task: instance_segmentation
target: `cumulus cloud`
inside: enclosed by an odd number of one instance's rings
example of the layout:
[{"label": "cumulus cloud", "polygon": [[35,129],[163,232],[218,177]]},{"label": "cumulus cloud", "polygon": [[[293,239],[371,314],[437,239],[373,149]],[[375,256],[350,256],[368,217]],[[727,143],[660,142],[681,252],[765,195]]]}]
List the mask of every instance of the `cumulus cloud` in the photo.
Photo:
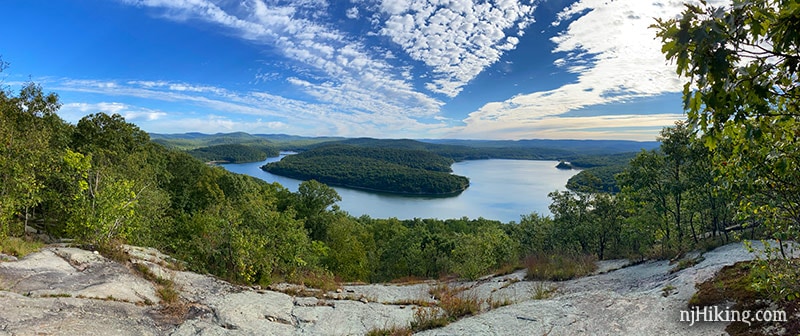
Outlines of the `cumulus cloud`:
[{"label": "cumulus cloud", "polygon": [[359,18],[359,11],[357,7],[353,7],[346,10],[346,17],[350,18],[351,19],[355,19]]},{"label": "cumulus cloud", "polygon": [[515,49],[524,30],[533,21],[534,1],[513,1],[475,2],[468,0],[455,0],[447,2],[435,0],[382,0],[379,9],[388,16],[380,33],[388,37],[402,48],[411,58],[423,62],[432,69],[434,75],[432,80],[425,85],[428,90],[452,97],[457,96],[465,85],[479,74],[487,67],[498,61],[504,52]]},{"label": "cumulus cloud", "polygon": [[[659,41],[655,39],[655,30],[648,28],[654,21],[654,17],[675,17],[683,8],[683,1],[601,0],[580,0],[560,13],[554,25],[558,26],[569,20],[573,20],[564,31],[551,39],[556,44],[553,53],[565,54],[555,64],[566,71],[577,74],[577,81],[553,90],[521,94],[502,102],[491,102],[472,113],[464,120],[466,126],[455,134],[464,137],[480,137],[527,138],[544,136],[539,126],[546,125],[545,121],[567,112],[597,105],[623,102],[642,97],[654,96],[682,90],[682,80],[675,75],[674,66],[665,61]],[[597,127],[614,127],[621,120],[611,117],[603,119],[593,119]],[[653,120],[650,116],[632,116],[632,120]],[[673,121],[658,119],[665,127]],[[520,131],[524,125],[530,132]],[[563,119],[575,122],[581,121],[574,119]]]}]

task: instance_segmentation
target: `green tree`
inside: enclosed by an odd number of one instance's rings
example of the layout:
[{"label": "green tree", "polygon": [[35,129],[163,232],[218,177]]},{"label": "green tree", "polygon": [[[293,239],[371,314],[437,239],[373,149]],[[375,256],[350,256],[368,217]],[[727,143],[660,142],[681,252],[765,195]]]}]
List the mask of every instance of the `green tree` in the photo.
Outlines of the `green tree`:
[{"label": "green tree", "polygon": [[553,244],[552,248],[573,252],[583,253],[587,254],[592,252],[594,247],[593,241],[596,231],[591,222],[589,213],[591,200],[593,195],[589,193],[566,191],[551,192],[548,196],[553,200],[549,208],[554,216],[553,220],[554,224],[553,231]]},{"label": "green tree", "polygon": [[[798,76],[800,67],[800,2],[785,0],[744,1],[735,0],[729,6],[717,8],[706,4],[688,5],[680,17],[668,20],[658,20],[654,26],[663,42],[663,50],[667,59],[675,62],[677,74],[688,78],[683,90],[684,104],[690,124],[703,134],[709,148],[726,147],[731,152],[725,153],[723,174],[739,187],[745,196],[738,206],[739,214],[755,223],[763,223],[768,236],[781,242],[800,239],[800,173],[797,168],[800,157],[800,122]],[[796,281],[787,282],[782,279],[797,279],[800,267],[789,259],[783,258],[761,266],[773,268],[759,285],[778,296],[794,298],[800,296],[800,288]],[[779,243],[778,253],[783,254],[783,244]]]},{"label": "green tree", "polygon": [[139,242],[146,241],[152,228],[159,226],[169,203],[167,193],[159,188],[161,180],[167,179],[165,154],[161,148],[150,142],[147,134],[134,125],[126,122],[121,116],[99,113],[84,117],[78,123],[72,137],[72,147],[85,156],[92,159],[88,171],[77,171],[85,185],[67,224],[67,232],[86,242],[102,245],[114,239],[123,239],[138,238]]},{"label": "green tree", "polygon": [[299,185],[294,206],[299,218],[305,219],[305,226],[313,240],[323,241],[327,232],[330,219],[326,214],[326,210],[337,202],[342,201],[336,190],[326,185],[315,180],[303,181],[300,185]]},{"label": "green tree", "polygon": [[323,262],[328,269],[346,281],[368,281],[372,270],[370,263],[369,253],[374,250],[374,243],[372,241],[372,237],[364,226],[360,222],[349,216],[339,213],[334,215],[333,220],[328,227],[325,242],[329,250],[328,254]]},{"label": "green tree", "polygon": [[44,94],[41,87],[29,82],[16,95],[0,89],[0,236],[12,233],[17,235],[21,234],[24,225],[28,225],[34,211],[47,198],[45,182],[50,175],[56,172],[61,165],[66,143],[58,141],[68,129],[56,114],[60,104],[56,94]]}]

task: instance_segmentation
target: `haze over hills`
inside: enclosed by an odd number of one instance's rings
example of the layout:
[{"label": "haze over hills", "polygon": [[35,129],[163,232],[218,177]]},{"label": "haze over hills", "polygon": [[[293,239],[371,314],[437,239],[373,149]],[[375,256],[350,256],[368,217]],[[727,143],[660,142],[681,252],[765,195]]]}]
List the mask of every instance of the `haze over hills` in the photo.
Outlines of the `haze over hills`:
[{"label": "haze over hills", "polygon": [[437,147],[424,144],[459,146],[477,148],[504,148],[508,149],[533,148],[556,150],[578,154],[609,154],[631,152],[637,152],[643,149],[648,150],[656,148],[661,144],[657,141],[603,140],[569,140],[547,139],[507,140],[472,140],[450,139],[385,139],[363,138],[327,137],[312,137],[282,134],[251,134],[242,132],[208,134],[195,132],[189,133],[171,134],[150,133],[151,139],[156,142],[169,147],[201,147],[222,144],[239,144],[256,143],[267,141],[288,147],[280,149],[306,149],[304,147],[326,142],[339,141],[347,144],[371,146],[402,148],[425,149],[430,150]]}]

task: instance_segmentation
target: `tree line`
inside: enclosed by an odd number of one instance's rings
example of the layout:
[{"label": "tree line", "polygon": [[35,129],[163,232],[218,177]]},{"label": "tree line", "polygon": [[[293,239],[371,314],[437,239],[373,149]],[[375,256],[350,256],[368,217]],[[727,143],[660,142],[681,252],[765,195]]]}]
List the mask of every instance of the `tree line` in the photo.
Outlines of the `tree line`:
[{"label": "tree line", "polygon": [[[534,214],[523,216],[519,222],[504,223],[483,219],[418,219],[412,220],[356,218],[340,210],[335,203],[341,199],[335,190],[317,181],[303,182],[296,193],[284,187],[208,165],[182,151],[167,149],[149,140],[148,134],[118,115],[92,114],[71,126],[56,115],[59,105],[56,94],[44,94],[40,86],[29,83],[16,95],[6,91],[2,92],[2,140],[0,168],[2,183],[0,225],[2,236],[22,236],[29,225],[55,237],[75,239],[77,244],[102,248],[123,242],[156,247],[186,262],[192,270],[212,273],[235,282],[266,284],[278,280],[336,276],[344,280],[383,281],[404,277],[436,277],[450,274],[473,279],[502,267],[519,266],[526,257],[539,254],[592,254],[602,258],[647,255],[655,246],[686,247],[687,234],[673,233],[689,219],[699,232],[708,229],[697,224],[710,215],[684,215],[682,221],[673,221],[675,211],[665,210],[662,231],[651,229],[648,219],[646,209],[636,212],[639,206],[623,207],[622,197],[596,193],[553,193],[552,218]],[[413,153],[385,149],[372,154],[393,154],[402,161]],[[338,161],[312,153],[315,161],[335,167]],[[640,202],[650,202],[650,194],[636,194]],[[381,169],[386,169],[386,161],[371,159],[381,163]],[[351,147],[336,147],[343,151],[353,151]],[[652,190],[638,185],[635,190]],[[681,209],[687,208],[688,201],[681,204]]]},{"label": "tree line", "polygon": [[257,145],[235,144],[223,144],[197,148],[188,151],[189,154],[198,159],[207,162],[215,161],[217,162],[240,163],[265,161],[268,157],[278,157],[280,153],[278,149],[271,145]]},{"label": "tree line", "polygon": [[[642,258],[664,252],[684,251],[708,237],[724,237],[724,227],[731,223],[729,200],[717,190],[703,146],[698,146],[682,123],[664,131],[661,150],[639,153],[621,179],[622,192],[617,195],[588,191],[552,193],[552,218],[534,214],[523,216],[519,222],[504,223],[483,219],[378,219],[351,216],[335,206],[340,197],[332,188],[314,180],[302,183],[296,193],[278,185],[210,166],[182,151],[170,150],[150,141],[148,134],[118,115],[95,114],[84,117],[74,126],[57,117],[58,100],[55,94],[45,94],[36,84],[28,84],[16,95],[6,91],[0,97],[2,106],[0,178],[2,182],[0,228],[3,236],[22,236],[26,226],[35,227],[52,236],[74,238],[78,244],[102,248],[123,242],[158,248],[186,262],[192,270],[212,273],[234,282],[267,284],[277,280],[302,281],[320,276],[363,281],[384,281],[405,277],[437,277],[449,274],[473,279],[503,267],[520,266],[527,257],[538,255],[592,255],[601,259],[621,257]],[[383,149],[369,153],[386,156],[391,153],[401,160],[414,153]],[[314,160],[333,167],[341,162],[312,151]],[[357,150],[349,147],[336,147],[345,152]],[[386,169],[387,162],[371,158]],[[707,205],[719,203],[718,209]]]}]

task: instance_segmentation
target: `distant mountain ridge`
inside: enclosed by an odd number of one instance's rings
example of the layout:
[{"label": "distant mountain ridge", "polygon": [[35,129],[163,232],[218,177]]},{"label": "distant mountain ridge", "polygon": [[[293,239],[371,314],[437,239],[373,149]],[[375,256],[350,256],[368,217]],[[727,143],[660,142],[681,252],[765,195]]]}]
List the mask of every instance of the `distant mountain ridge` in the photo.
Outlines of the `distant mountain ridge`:
[{"label": "distant mountain ridge", "polygon": [[447,139],[421,139],[420,141],[439,144],[458,145],[462,145],[481,148],[487,147],[504,148],[548,148],[576,152],[580,154],[608,154],[630,152],[637,152],[642,149],[647,150],[658,148],[661,144],[657,141],[608,140],[574,140],[568,139],[564,140],[546,139],[506,140],[469,140]]},{"label": "distant mountain ridge", "polygon": [[[218,160],[233,162],[244,162],[253,155],[231,157],[219,151],[225,145],[245,145],[263,149],[273,148],[274,150],[304,152],[315,151],[318,159],[323,153],[328,163],[338,162],[338,166],[343,169],[334,173],[320,173],[327,169],[312,161],[293,164],[292,169],[275,164],[269,169],[272,173],[302,179],[316,179],[339,185],[343,184],[365,188],[388,190],[383,186],[377,189],[374,185],[361,186],[351,180],[341,180],[336,174],[359,176],[366,170],[377,171],[386,167],[384,163],[371,162],[375,158],[365,154],[370,151],[361,151],[361,155],[341,155],[339,146],[351,146],[388,151],[405,150],[431,153],[455,161],[492,159],[545,160],[569,162],[571,167],[583,170],[568,181],[567,187],[571,189],[593,187],[599,191],[614,192],[619,191],[614,176],[624,170],[630,160],[639,151],[657,149],[661,144],[656,141],[602,140],[561,140],[539,139],[517,140],[391,139],[326,137],[310,137],[281,134],[253,134],[236,132],[209,134],[196,133],[176,134],[151,134],[152,140],[167,147],[188,151],[207,161]],[[402,180],[410,180],[413,174],[405,174]],[[597,187],[593,181],[599,178],[601,183]],[[461,189],[458,185],[449,191]],[[370,167],[366,168],[368,162],[374,163]],[[248,153],[243,148],[240,153]],[[418,155],[421,161],[424,155]],[[298,157],[288,161],[302,159]],[[282,164],[288,166],[290,162]]]},{"label": "distant mountain ridge", "polygon": [[459,146],[454,148],[462,148],[466,147],[485,149],[491,148],[520,149],[546,149],[554,153],[559,150],[562,155],[577,154],[589,154],[594,155],[633,152],[658,148],[660,143],[656,141],[608,140],[566,140],[544,139],[506,140],[472,140],[450,139],[380,139],[361,137],[356,138],[334,137],[314,137],[283,134],[251,134],[243,132],[221,133],[209,134],[194,132],[178,134],[168,134],[150,133],[152,141],[173,147],[177,145],[188,146],[195,145],[191,149],[213,145],[226,144],[243,144],[267,141],[272,143],[284,150],[306,150],[322,143],[333,142],[341,142],[345,144],[375,147],[418,149],[432,150],[437,147],[431,145]]}]

